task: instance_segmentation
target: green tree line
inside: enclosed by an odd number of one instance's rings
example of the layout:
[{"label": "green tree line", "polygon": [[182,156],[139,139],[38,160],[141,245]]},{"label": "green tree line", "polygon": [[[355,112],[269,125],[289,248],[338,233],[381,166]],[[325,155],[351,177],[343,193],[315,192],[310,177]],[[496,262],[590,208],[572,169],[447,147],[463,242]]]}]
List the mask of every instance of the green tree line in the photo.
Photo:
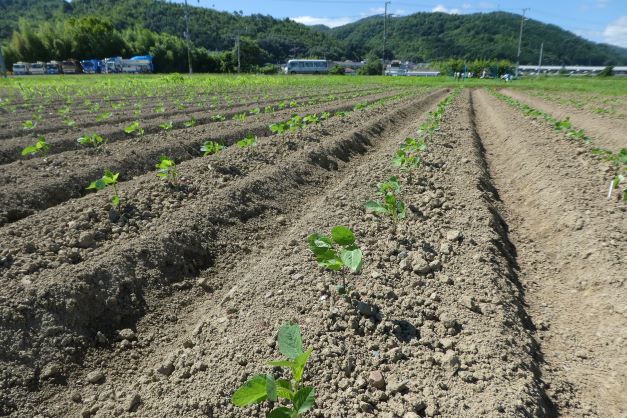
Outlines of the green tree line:
[{"label": "green tree line", "polygon": [[[187,46],[184,39],[167,33],[158,33],[138,26],[121,31],[117,30],[109,20],[93,16],[88,16],[53,22],[46,22],[36,27],[26,20],[21,20],[17,30],[13,32],[10,42],[3,49],[8,68],[17,61],[29,62],[59,60],[70,58],[81,59],[101,58],[117,56],[152,55],[155,68],[160,72],[186,72],[188,67],[187,60]],[[237,68],[237,55],[234,47],[226,51],[214,52],[192,44],[191,51],[192,64],[197,72],[235,72]],[[269,53],[261,48],[255,40],[247,37],[240,37],[241,67],[243,71],[256,71],[271,58]]]}]

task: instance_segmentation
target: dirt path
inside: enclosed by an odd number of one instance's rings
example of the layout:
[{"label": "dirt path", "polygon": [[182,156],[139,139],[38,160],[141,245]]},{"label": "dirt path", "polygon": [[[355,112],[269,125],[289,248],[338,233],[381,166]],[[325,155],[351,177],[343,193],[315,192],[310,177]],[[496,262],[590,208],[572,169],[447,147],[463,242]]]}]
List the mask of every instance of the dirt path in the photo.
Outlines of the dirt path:
[{"label": "dirt path", "polygon": [[[537,335],[545,362],[542,370],[548,393],[562,416],[626,417],[627,413],[627,324],[626,255],[627,226],[624,203],[606,201],[604,194],[609,180],[601,165],[593,160],[575,144],[564,140],[547,126],[529,123],[520,112],[504,105],[483,90],[473,92],[477,128],[486,151],[490,173],[504,206],[520,269],[519,277],[525,289],[529,313],[537,329]],[[593,136],[602,135],[608,142],[598,144],[617,147],[615,132],[624,134],[625,130],[594,125],[594,119],[571,114],[574,124],[583,128]],[[511,95],[559,117],[548,105],[544,107],[518,94]]]},{"label": "dirt path", "polygon": [[519,91],[504,88],[501,92],[551,115],[558,119],[563,119],[569,116],[574,127],[578,129],[583,129],[594,141],[594,146],[604,148],[615,152],[622,148],[627,147],[627,119],[611,117],[604,117],[582,110],[577,109],[570,107],[563,107],[532,96]]}]

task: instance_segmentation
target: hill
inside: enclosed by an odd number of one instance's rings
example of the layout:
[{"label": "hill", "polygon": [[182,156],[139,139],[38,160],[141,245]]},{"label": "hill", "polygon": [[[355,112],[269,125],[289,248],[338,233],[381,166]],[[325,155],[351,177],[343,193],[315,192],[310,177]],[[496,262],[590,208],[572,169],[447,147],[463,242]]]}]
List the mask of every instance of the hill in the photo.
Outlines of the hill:
[{"label": "hill", "polygon": [[[520,23],[520,15],[500,12],[460,15],[438,13],[418,13],[402,17],[394,17],[389,20],[387,48],[390,52],[388,58],[406,59],[420,62],[456,58],[468,59],[489,58],[516,60],[517,47]],[[521,64],[537,64],[540,45],[544,41],[544,60],[546,64],[560,65],[565,64],[598,65],[627,63],[627,49],[591,42],[556,26],[530,19],[526,21],[521,54]],[[382,50],[383,19],[379,17],[370,17],[347,25],[331,29],[329,33],[346,43],[349,49],[360,55],[373,51],[380,57]]]},{"label": "hill", "polygon": [[[247,16],[198,7],[190,7],[190,31],[193,44],[207,51],[227,51],[232,49],[238,34],[249,40],[251,50],[259,51],[257,62],[283,62],[291,56],[360,60],[371,54],[381,57],[383,24],[382,17],[369,17],[341,27],[331,29],[320,25],[310,27],[287,19],[280,19],[258,14]],[[162,0],[75,0],[68,2],[61,0],[3,0],[0,4],[0,42],[7,42],[21,18],[22,27],[46,26],[47,33],[40,36],[51,38],[51,33],[77,31],[73,28],[61,28],[61,22],[94,17],[104,18],[113,27],[91,37],[98,38],[107,33],[118,38],[106,48],[124,53],[160,46],[165,51],[173,45],[180,47],[185,29],[185,9],[183,5]],[[452,15],[441,13],[418,13],[407,16],[391,18],[389,22],[387,57],[421,62],[457,58],[472,60],[478,58],[515,60],[520,16],[508,13],[495,12],[482,14]],[[544,61],[547,65],[575,64],[590,65],[627,64],[627,49],[591,42],[556,26],[529,19],[525,24],[521,64],[536,64],[540,45],[544,41]],[[30,42],[22,42],[19,47],[27,47]],[[68,39],[69,49],[76,41]],[[24,60],[33,56],[23,53]],[[165,34],[169,36],[164,40],[158,37]],[[20,54],[16,52],[11,56],[19,58]],[[89,53],[81,50],[76,55]],[[50,29],[56,23],[56,32]]]}]

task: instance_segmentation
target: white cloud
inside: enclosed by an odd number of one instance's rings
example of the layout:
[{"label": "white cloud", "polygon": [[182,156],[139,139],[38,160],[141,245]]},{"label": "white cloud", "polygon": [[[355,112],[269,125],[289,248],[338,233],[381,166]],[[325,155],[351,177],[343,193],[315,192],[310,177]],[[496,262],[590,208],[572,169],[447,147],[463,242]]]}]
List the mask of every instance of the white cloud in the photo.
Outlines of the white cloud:
[{"label": "white cloud", "polygon": [[627,16],[621,16],[615,21],[608,24],[603,32],[603,37],[605,42],[615,45],[627,48]]},{"label": "white cloud", "polygon": [[[376,8],[371,8],[364,12],[360,12],[361,18],[371,16],[373,15],[384,14],[386,8],[382,7],[374,7]],[[391,10],[393,9],[388,9],[388,13],[391,14],[398,16],[406,15],[408,13],[403,9],[399,9]]]},{"label": "white cloud", "polygon": [[608,0],[596,0],[596,6],[599,8],[605,8],[607,6]]},{"label": "white cloud", "polygon": [[335,27],[344,25],[349,23],[354,20],[349,17],[342,17],[332,18],[324,17],[302,16],[292,17],[291,20],[301,23],[305,25],[324,25],[330,27]]},{"label": "white cloud", "polygon": [[450,14],[459,14],[460,12],[460,10],[456,8],[449,9],[444,6],[445,5],[439,4],[433,8],[432,11],[433,12],[440,12]]},{"label": "white cloud", "polygon": [[462,6],[463,9],[466,10],[470,9],[472,8],[472,4],[468,3],[464,3]]}]

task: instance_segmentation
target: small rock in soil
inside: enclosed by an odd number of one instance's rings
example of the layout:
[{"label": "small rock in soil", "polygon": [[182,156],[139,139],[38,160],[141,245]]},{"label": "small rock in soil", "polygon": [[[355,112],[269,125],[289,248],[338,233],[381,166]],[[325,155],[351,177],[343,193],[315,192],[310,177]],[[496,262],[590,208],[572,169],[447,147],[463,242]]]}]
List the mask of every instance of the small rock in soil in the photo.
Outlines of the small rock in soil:
[{"label": "small rock in soil", "polygon": [[90,383],[95,384],[100,383],[103,379],[104,381],[104,374],[100,371],[93,371],[87,374],[87,381]]},{"label": "small rock in soil", "polygon": [[132,341],[136,339],[136,335],[134,331],[131,329],[126,328],[128,329],[123,329],[117,332],[122,339]]},{"label": "small rock in soil", "polygon": [[126,412],[130,412],[134,411],[141,402],[141,398],[139,394],[137,393],[133,393],[129,399],[127,401],[125,407]]},{"label": "small rock in soil", "polygon": [[383,374],[379,371],[378,370],[370,373],[369,378],[369,382],[371,386],[375,388],[380,390],[384,390],[386,386],[386,383]]},{"label": "small rock in soil", "polygon": [[457,241],[461,239],[461,235],[460,231],[456,230],[451,230],[446,233],[446,239],[449,241]]}]

